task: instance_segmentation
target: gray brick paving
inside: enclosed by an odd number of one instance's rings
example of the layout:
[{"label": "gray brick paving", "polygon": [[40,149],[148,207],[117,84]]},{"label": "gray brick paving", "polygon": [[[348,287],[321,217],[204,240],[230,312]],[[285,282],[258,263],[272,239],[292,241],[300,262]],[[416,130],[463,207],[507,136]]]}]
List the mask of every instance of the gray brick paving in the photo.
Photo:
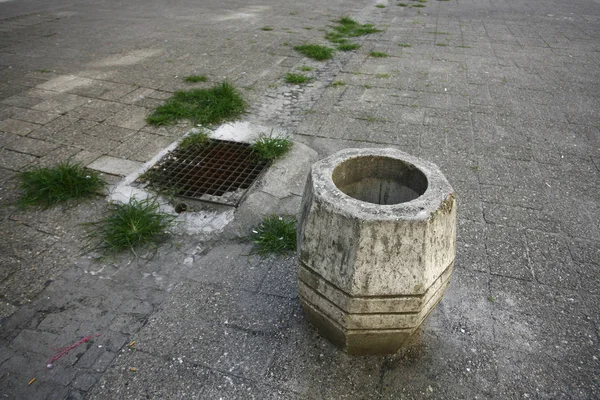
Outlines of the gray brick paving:
[{"label": "gray brick paving", "polygon": [[[0,9],[0,229],[0,393],[4,398],[59,399],[153,398],[252,399],[543,398],[599,398],[600,266],[600,3],[590,0],[433,1],[420,8],[354,0],[326,2],[180,2],[168,7],[157,1],[125,4],[58,2],[55,9],[42,2],[3,2]],[[295,257],[257,257],[244,239],[175,234],[161,248],[98,262],[81,253],[83,222],[95,220],[107,210],[104,199],[42,211],[17,209],[16,173],[27,168],[72,159],[102,170],[112,182],[141,164],[191,128],[189,123],[157,128],[146,125],[144,117],[177,89],[208,86],[225,78],[239,86],[251,107],[244,119],[284,129],[323,156],[345,147],[395,147],[437,163],[452,183],[459,198],[458,252],[455,272],[447,294],[409,345],[397,355],[384,357],[348,357],[321,338],[307,323],[298,302]],[[380,33],[356,40],[363,46],[355,52],[337,53],[333,61],[317,62],[302,57],[291,48],[305,42],[325,43],[322,32],[343,14],[385,29]],[[302,87],[286,86],[281,76],[310,64],[313,83]],[[46,368],[56,349],[97,333],[101,334]],[[182,76],[206,73],[209,84],[187,85]],[[370,51],[387,52],[388,58],[371,58]],[[128,168],[114,169],[116,159]]]}]

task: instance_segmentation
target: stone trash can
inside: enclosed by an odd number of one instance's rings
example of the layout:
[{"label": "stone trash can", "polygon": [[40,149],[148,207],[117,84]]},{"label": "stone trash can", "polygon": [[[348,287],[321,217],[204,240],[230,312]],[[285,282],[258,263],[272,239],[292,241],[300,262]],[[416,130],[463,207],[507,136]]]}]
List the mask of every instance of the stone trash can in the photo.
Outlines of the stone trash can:
[{"label": "stone trash can", "polygon": [[418,327],[441,298],[449,281],[456,253],[456,201],[452,187],[435,165],[395,149],[345,149],[312,165],[303,195],[301,212],[298,226],[299,294],[307,318],[326,338],[350,354],[382,354],[395,353]]}]

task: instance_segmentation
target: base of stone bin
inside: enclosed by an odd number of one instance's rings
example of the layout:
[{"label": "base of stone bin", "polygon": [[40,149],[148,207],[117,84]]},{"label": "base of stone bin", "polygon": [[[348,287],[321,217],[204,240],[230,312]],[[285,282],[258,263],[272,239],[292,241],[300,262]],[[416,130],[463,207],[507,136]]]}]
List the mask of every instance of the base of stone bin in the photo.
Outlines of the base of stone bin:
[{"label": "base of stone bin", "polygon": [[[342,350],[353,355],[393,354],[398,352],[442,298],[450,279],[453,268],[453,262],[434,284],[422,296],[394,296],[382,298],[369,298],[351,297],[329,284],[301,263],[299,287],[301,304],[308,321],[318,330],[320,334]],[[383,329],[353,329],[346,326],[360,327],[378,325]],[[402,303],[401,309],[414,309],[414,312],[392,312]]]}]

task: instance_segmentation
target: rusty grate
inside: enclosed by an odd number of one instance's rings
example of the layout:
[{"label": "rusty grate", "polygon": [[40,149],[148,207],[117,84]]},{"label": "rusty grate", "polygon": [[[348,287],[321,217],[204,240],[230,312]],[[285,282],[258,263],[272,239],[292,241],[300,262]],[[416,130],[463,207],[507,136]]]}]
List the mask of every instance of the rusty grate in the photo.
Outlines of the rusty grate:
[{"label": "rusty grate", "polygon": [[167,192],[179,197],[236,206],[240,203],[247,191],[265,169],[268,163],[259,159],[254,153],[250,144],[213,139],[204,147],[191,146],[184,149],[179,148],[165,155],[161,160],[138,179],[139,182],[146,182],[150,187],[163,192]]}]

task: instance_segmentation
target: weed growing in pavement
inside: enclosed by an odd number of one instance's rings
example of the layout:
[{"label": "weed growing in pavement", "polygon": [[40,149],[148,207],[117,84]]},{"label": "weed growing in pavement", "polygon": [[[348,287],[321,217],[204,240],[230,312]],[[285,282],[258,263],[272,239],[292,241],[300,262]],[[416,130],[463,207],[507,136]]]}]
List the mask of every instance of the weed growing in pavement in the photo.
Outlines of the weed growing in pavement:
[{"label": "weed growing in pavement", "polygon": [[245,112],[247,105],[239,93],[229,82],[225,81],[209,89],[196,89],[185,91],[178,91],[162,105],[155,109],[153,113],[146,118],[149,124],[157,126],[173,124],[179,120],[188,119],[192,121],[192,123],[205,125],[216,124],[226,121],[235,119]]},{"label": "weed growing in pavement", "polygon": [[410,7],[413,8],[420,8],[427,7],[423,4],[418,3],[416,4],[411,4]]},{"label": "weed growing in pavement", "polygon": [[436,43],[436,46],[445,47],[449,46],[448,45],[447,43]]},{"label": "weed growing in pavement", "polygon": [[385,5],[381,4],[377,4],[376,7],[379,8],[385,8]]},{"label": "weed growing in pavement", "polygon": [[295,46],[294,49],[304,55],[310,58],[321,61],[333,58],[334,49],[326,46],[314,44],[306,44],[304,45]]},{"label": "weed growing in pavement", "polygon": [[412,47],[412,45],[407,43],[398,43],[398,45],[399,47],[408,48]]},{"label": "weed growing in pavement", "polygon": [[356,50],[361,47],[361,45],[354,43],[343,43],[337,46],[337,48],[338,50],[343,51],[351,51]]},{"label": "weed growing in pavement", "polygon": [[135,254],[136,248],[146,245],[158,245],[166,237],[168,228],[172,225],[175,217],[159,210],[159,204],[156,199],[138,200],[132,197],[127,204],[111,204],[112,209],[110,215],[100,221],[84,224],[87,228],[88,248],[92,251],[98,251],[104,255],[109,255],[125,250],[130,250]]},{"label": "weed growing in pavement", "polygon": [[207,82],[208,80],[207,76],[203,75],[192,75],[184,78],[184,81],[190,83]]},{"label": "weed growing in pavement", "polygon": [[263,133],[259,135],[258,139],[256,139],[252,145],[253,150],[260,160],[265,161],[269,161],[277,159],[281,157],[289,151],[292,147],[293,143],[289,138],[278,135],[273,135],[273,130],[267,135]]},{"label": "weed growing in pavement", "polygon": [[260,225],[252,230],[251,240],[255,245],[255,251],[259,254],[263,256],[274,253],[278,255],[296,251],[296,228],[297,222],[294,216],[284,216],[270,215],[265,218]]},{"label": "weed growing in pavement", "polygon": [[190,135],[184,137],[180,144],[179,144],[178,148],[182,149],[197,148],[204,148],[209,144],[210,140],[209,135],[204,129],[199,132],[190,134]]},{"label": "weed growing in pavement", "polygon": [[306,72],[314,70],[313,69],[313,68],[309,66],[303,66],[299,67],[299,70]]},{"label": "weed growing in pavement", "polygon": [[348,17],[343,17],[336,21],[337,25],[333,27],[333,31],[326,32],[325,38],[334,43],[340,43],[342,44],[347,42],[347,38],[358,37],[379,32],[382,32],[371,24],[361,24]]},{"label": "weed growing in pavement", "polygon": [[90,197],[103,188],[107,184],[97,172],[87,169],[81,165],[67,161],[68,162],[62,162],[53,167],[38,167],[18,174],[19,186],[23,193],[19,201],[19,205],[24,208],[35,206],[43,208],[47,208],[58,204]]},{"label": "weed growing in pavement", "polygon": [[388,54],[383,52],[371,51],[369,55],[372,57],[379,58],[384,58],[388,57]]},{"label": "weed growing in pavement", "polygon": [[409,5],[406,3],[398,3],[397,6],[406,7]]},{"label": "weed growing in pavement", "polygon": [[345,82],[340,80],[341,81],[335,81],[333,82],[328,86],[335,87],[345,86],[346,84]]},{"label": "weed growing in pavement", "polygon": [[264,31],[273,31],[273,28],[269,26],[266,26],[259,28]]},{"label": "weed growing in pavement", "polygon": [[284,78],[286,83],[293,84],[304,84],[309,82],[313,79],[310,77],[302,74],[288,73],[287,73]]},{"label": "weed growing in pavement", "polygon": [[384,73],[379,73],[375,75],[377,76],[375,77],[382,79],[389,78],[390,76],[390,74]]}]

